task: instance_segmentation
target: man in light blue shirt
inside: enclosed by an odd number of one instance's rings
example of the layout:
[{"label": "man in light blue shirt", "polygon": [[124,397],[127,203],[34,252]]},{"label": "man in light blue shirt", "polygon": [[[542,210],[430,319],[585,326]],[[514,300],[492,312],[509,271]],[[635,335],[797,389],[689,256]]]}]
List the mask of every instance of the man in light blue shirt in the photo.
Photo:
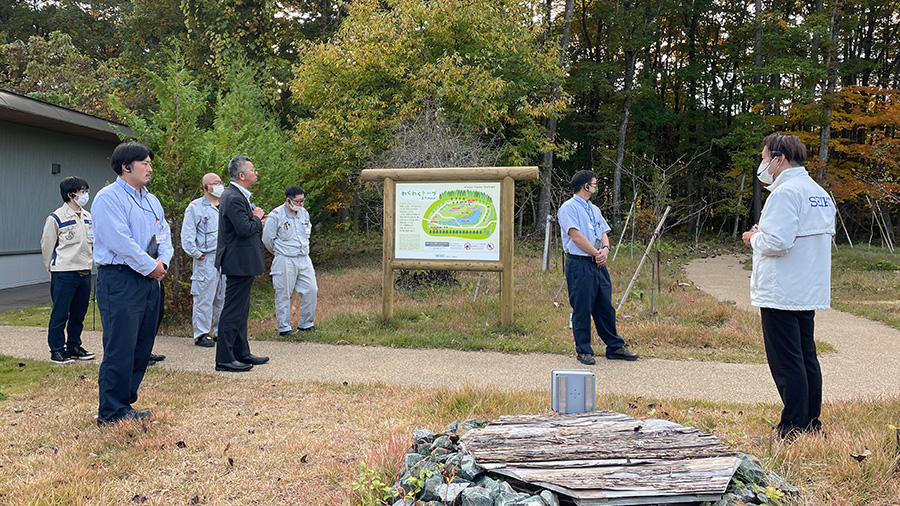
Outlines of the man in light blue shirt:
[{"label": "man in light blue shirt", "polygon": [[103,358],[99,372],[99,398],[98,425],[127,420],[150,418],[149,410],[136,410],[131,406],[137,399],[137,392],[146,370],[155,338],[160,308],[160,285],[174,252],[169,227],[159,200],[146,189],[152,175],[152,150],[141,144],[131,142],[118,145],[111,156],[111,165],[119,177],[99,192],[92,207],[94,226],[94,262],[98,267],[96,294],[103,330]]},{"label": "man in light blue shirt", "polygon": [[616,329],[616,313],[611,301],[611,282],[606,263],[609,252],[609,226],[598,208],[590,202],[590,198],[597,190],[597,177],[592,171],[583,170],[576,172],[571,181],[573,197],[561,205],[558,211],[558,220],[561,230],[562,242],[566,255],[565,272],[568,288],[570,304],[573,310],[572,325],[578,361],[589,366],[595,364],[594,354],[591,344],[591,318],[593,317],[600,338],[606,345],[606,355],[607,359],[638,360],[638,355],[628,349]]}]

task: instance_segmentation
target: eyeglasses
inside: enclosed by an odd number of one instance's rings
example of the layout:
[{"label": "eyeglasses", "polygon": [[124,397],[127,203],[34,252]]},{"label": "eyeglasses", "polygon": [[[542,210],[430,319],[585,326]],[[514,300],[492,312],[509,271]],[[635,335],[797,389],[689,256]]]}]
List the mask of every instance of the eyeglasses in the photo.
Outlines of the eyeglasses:
[{"label": "eyeglasses", "polygon": [[305,201],[305,198],[301,198],[297,199],[288,199],[295,205],[303,205]]}]

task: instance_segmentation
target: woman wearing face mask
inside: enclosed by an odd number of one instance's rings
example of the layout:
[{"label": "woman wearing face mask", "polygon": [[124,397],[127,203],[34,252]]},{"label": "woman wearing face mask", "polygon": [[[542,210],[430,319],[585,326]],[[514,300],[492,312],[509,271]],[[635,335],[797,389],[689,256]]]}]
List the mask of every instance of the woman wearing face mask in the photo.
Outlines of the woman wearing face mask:
[{"label": "woman wearing face mask", "polygon": [[743,234],[743,242],[753,250],[753,268],[751,278],[751,304],[760,308],[767,360],[784,408],[776,430],[778,439],[789,443],[800,434],[821,432],[822,375],[817,358],[813,334],[815,310],[830,308],[831,244],[835,229],[835,210],[829,196],[809,175],[803,166],[807,153],[805,145],[794,135],[772,134],[763,140],[762,160],[757,173],[759,179],[771,193],[764,206],[759,224]]},{"label": "woman wearing face mask", "polygon": [[83,328],[83,322],[89,303],[91,288],[91,277],[93,246],[93,231],[90,213],[83,207],[89,202],[89,188],[86,180],[71,175],[60,182],[60,191],[64,204],[48,216],[44,226],[41,243],[43,261],[51,276],[51,291],[52,307],[48,331],[48,341],[52,361],[56,363],[70,363],[73,359],[84,360],[93,359],[95,355],[82,347],[81,335]]}]

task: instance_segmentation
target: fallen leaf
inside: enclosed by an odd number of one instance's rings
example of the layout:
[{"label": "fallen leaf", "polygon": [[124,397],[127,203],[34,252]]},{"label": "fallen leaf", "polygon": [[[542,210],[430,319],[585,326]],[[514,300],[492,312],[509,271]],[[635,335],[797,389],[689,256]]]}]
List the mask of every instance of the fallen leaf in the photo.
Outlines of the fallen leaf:
[{"label": "fallen leaf", "polygon": [[308,461],[308,454],[304,454],[300,459],[300,462],[303,463],[307,463]]},{"label": "fallen leaf", "polygon": [[861,462],[873,453],[868,448],[864,448],[864,451],[858,454],[851,453],[850,456],[858,462]]},{"label": "fallen leaf", "polygon": [[227,452],[230,448],[230,443],[231,442],[227,443],[223,451],[223,453],[227,453]]},{"label": "fallen leaf", "polygon": [[233,467],[234,463],[234,459],[232,457],[228,457],[227,462],[228,460],[228,465],[229,467]]}]

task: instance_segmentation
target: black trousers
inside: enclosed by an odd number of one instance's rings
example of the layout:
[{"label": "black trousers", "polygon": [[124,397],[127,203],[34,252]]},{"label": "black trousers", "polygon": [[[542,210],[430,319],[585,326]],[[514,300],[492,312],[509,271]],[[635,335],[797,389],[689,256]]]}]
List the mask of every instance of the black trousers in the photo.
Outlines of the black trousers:
[{"label": "black trousers", "polygon": [[51,272],[51,286],[50,286],[52,306],[48,329],[48,344],[51,352],[64,350],[67,346],[71,348],[81,346],[82,342],[83,321],[89,305],[91,286],[91,274],[82,275],[74,271],[61,271],[59,272]]},{"label": "black trousers", "polygon": [[610,351],[625,345],[624,340],[618,335],[616,327],[616,312],[611,300],[611,280],[606,266],[598,268],[592,258],[568,255],[566,260],[565,269],[570,304],[573,310],[572,325],[576,349],[576,353],[594,354],[591,345],[591,320],[593,319],[600,338]]},{"label": "black trousers", "polygon": [[249,357],[250,353],[247,334],[247,327],[250,305],[250,294],[254,278],[253,276],[235,276],[227,275],[226,280],[226,290],[224,303],[219,325],[219,333],[217,342],[216,363],[227,363]]},{"label": "black trousers", "polygon": [[822,400],[822,375],[816,352],[814,337],[814,311],[792,311],[768,308],[760,308],[766,353],[769,367],[784,406],[780,421],[776,428],[782,437],[790,437],[792,433],[798,431],[817,431],[821,429],[820,417]]},{"label": "black trousers", "polygon": [[159,305],[159,282],[143,276],[122,264],[98,267],[96,296],[103,329],[103,357],[99,371],[99,420],[112,421],[125,415],[137,398],[137,392],[146,370],[157,330]]}]

